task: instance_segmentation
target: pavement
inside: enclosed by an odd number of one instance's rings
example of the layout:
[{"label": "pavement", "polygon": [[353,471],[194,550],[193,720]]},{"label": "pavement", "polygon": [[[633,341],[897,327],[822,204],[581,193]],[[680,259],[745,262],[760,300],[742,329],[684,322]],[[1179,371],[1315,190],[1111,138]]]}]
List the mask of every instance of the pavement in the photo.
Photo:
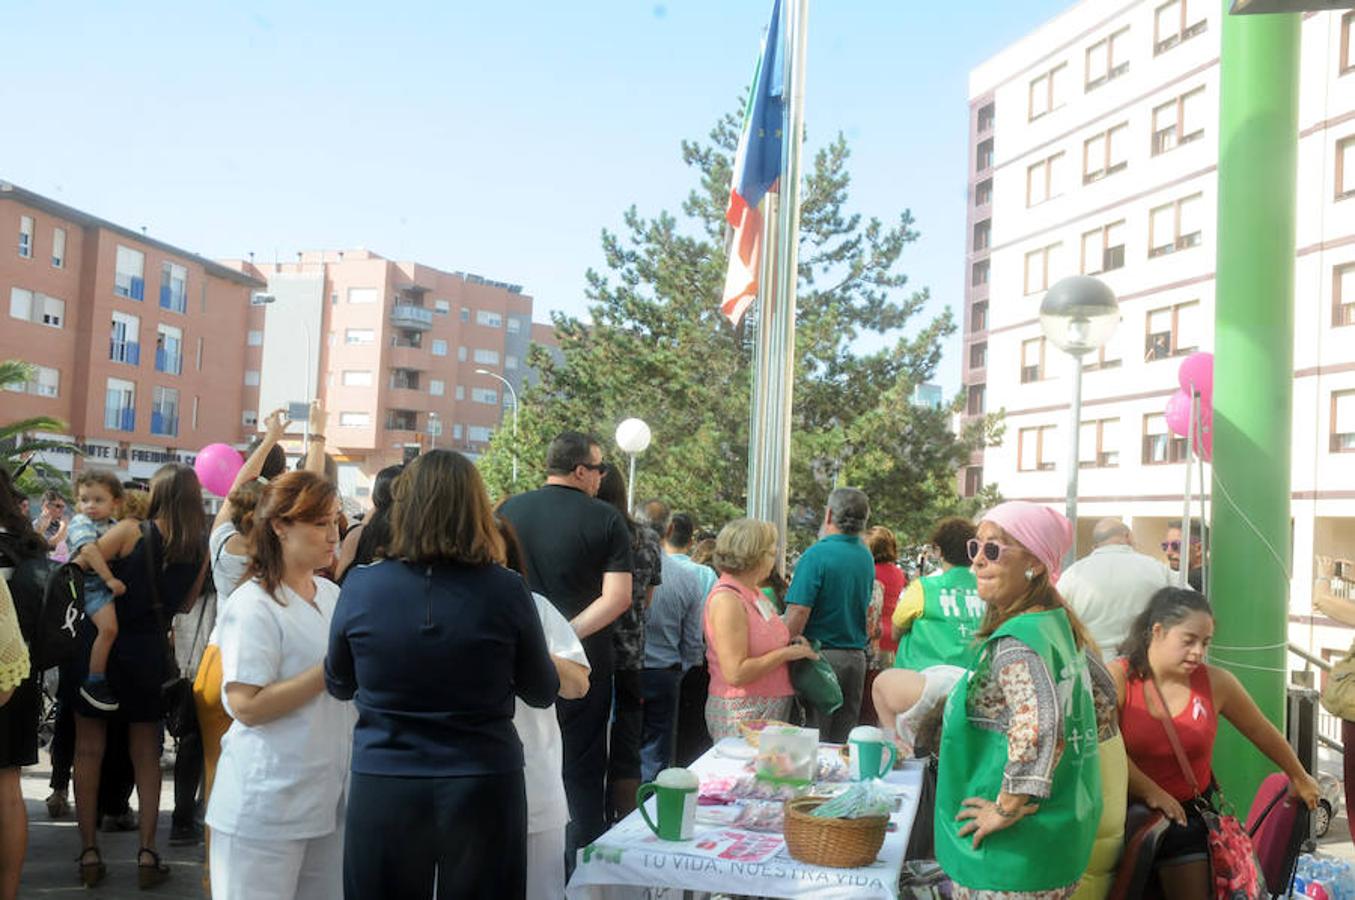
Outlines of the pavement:
[{"label": "pavement", "polygon": [[49,793],[50,768],[44,751],[38,764],[24,771],[22,785],[29,823],[29,844],[21,880],[20,898],[80,897],[89,900],[145,900],[152,897],[180,900],[200,900],[206,896],[202,883],[203,846],[170,848],[168,842],[173,796],[172,775],[166,771],[163,783],[157,835],[158,849],[173,871],[170,880],[149,892],[137,888],[136,860],[139,842],[137,832],[99,833],[99,842],[108,871],[107,878],[96,888],[87,891],[79,882],[76,858],[81,848],[73,813],[56,820],[50,819],[44,802]]}]

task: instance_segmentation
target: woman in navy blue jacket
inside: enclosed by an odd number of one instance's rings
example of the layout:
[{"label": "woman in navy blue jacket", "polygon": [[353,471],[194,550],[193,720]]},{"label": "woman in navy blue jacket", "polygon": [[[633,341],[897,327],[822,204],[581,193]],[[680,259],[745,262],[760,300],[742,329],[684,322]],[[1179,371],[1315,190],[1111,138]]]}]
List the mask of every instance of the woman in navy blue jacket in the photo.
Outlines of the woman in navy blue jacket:
[{"label": "woman in navy blue jacket", "polygon": [[325,675],[329,692],[340,699],[355,698],[359,716],[355,730],[344,864],[345,897],[433,897],[436,874],[437,898],[524,896],[527,818],[522,747],[513,725],[514,696],[539,709],[552,704],[560,686],[530,594],[520,576],[502,567],[504,548],[483,483],[475,467],[460,453],[438,449],[415,459],[396,482],[390,520],[393,535],[383,561],[348,572],[333,619]]}]

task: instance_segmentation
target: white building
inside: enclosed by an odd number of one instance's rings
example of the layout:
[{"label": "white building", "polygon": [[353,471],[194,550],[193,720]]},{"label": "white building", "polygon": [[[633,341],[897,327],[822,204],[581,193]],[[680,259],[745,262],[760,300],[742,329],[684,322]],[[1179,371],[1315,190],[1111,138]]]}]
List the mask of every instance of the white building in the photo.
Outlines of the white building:
[{"label": "white building", "polygon": [[[1003,445],[989,448],[962,477],[967,494],[994,482],[1006,498],[1063,504],[1070,396],[1069,359],[1043,339],[1036,315],[1045,289],[1062,276],[1081,272],[1102,277],[1119,296],[1124,321],[1099,358],[1088,357],[1081,425],[1080,546],[1085,554],[1091,527],[1100,516],[1119,515],[1132,525],[1141,548],[1156,552],[1167,522],[1182,513],[1185,440],[1168,435],[1162,414],[1184,354],[1213,348],[1221,5],[1213,0],[1084,0],[981,65],[970,74],[971,175],[964,373],[970,412],[1006,410]],[[1319,556],[1355,559],[1355,200],[1355,88],[1352,13],[1306,14],[1303,20],[1299,147],[1293,462],[1293,561],[1290,639],[1330,657],[1346,652],[1350,632],[1312,610]]]}]

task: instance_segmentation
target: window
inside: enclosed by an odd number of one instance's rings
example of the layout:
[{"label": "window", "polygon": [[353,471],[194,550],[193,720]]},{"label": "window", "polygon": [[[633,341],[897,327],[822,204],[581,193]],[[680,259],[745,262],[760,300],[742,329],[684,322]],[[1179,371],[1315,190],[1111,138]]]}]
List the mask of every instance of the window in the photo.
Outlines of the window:
[{"label": "window", "polygon": [[1157,7],[1155,13],[1155,26],[1154,49],[1155,55],[1168,51],[1184,41],[1205,31],[1207,23],[1203,10],[1206,0],[1168,0],[1170,1]]},{"label": "window", "polygon": [[367,412],[340,412],[340,427],[352,428],[367,427],[370,425],[370,414]]},{"label": "window", "polygon": [[1125,241],[1126,225],[1124,219],[1083,233],[1081,243],[1080,273],[1093,275],[1122,268],[1125,261]]},{"label": "window", "polygon": [[195,395],[193,399],[191,418],[191,426],[194,431],[197,431],[199,418],[199,396]]},{"label": "window", "polygon": [[982,172],[992,167],[994,158],[994,143],[992,137],[979,143],[977,147],[976,158],[976,171]]},{"label": "window", "polygon": [[445,381],[438,379],[430,379],[428,387],[429,394],[432,396],[444,396],[445,392]]},{"label": "window", "polygon": [[489,327],[498,328],[502,327],[502,317],[500,313],[486,310],[477,310],[476,315],[476,320],[477,324]]},{"label": "window", "polygon": [[1128,123],[1122,123],[1084,141],[1083,183],[1087,185],[1127,168]]},{"label": "window", "polygon": [[139,364],[139,317],[113,311],[110,336],[110,360],[135,366]]},{"label": "window", "polygon": [[1089,361],[1084,356],[1083,369],[1087,372],[1116,368],[1122,366],[1122,361],[1118,343],[1120,339],[1118,332],[1099,348],[1095,357]]},{"label": "window", "polygon": [[522,321],[520,318],[510,316],[507,320],[506,325],[508,334],[516,334],[520,333],[522,326]]},{"label": "window", "polygon": [[348,288],[347,295],[349,304],[375,304],[378,300],[378,289],[371,287]]},{"label": "window", "polygon": [[177,375],[182,373],[183,337],[182,330],[177,327],[162,324],[157,326],[157,334],[155,367],[157,371]]},{"label": "window", "polygon": [[468,358],[468,351],[466,346],[460,345],[457,350],[457,358],[459,362],[465,362]]},{"label": "window", "polygon": [[473,402],[489,405],[497,405],[498,401],[498,393],[496,389],[482,388],[472,388],[471,393],[471,398]]},{"label": "window", "polygon": [[1355,390],[1333,391],[1331,402],[1331,427],[1330,450],[1334,453],[1355,452]]},{"label": "window", "polygon": [[992,201],[993,184],[991,177],[978,183],[975,188],[974,205],[977,207],[982,207],[990,205]]},{"label": "window", "polygon": [[1057,426],[1049,425],[1020,429],[1018,433],[1018,471],[1051,471],[1056,467],[1052,457],[1056,450],[1055,437]]},{"label": "window", "polygon": [[454,439],[461,440],[463,436],[463,426],[459,423],[453,423],[452,435]]},{"label": "window", "polygon": [[1066,79],[1066,64],[1061,64],[1048,72],[1032,80],[1029,84],[1029,120],[1033,121],[1064,105],[1064,83]]},{"label": "window", "polygon": [[986,259],[977,261],[972,265],[971,274],[971,285],[976,287],[988,284],[990,273],[990,260]]},{"label": "window", "polygon": [[1202,195],[1197,194],[1151,209],[1149,224],[1149,258],[1158,257],[1199,245],[1202,238]]},{"label": "window", "polygon": [[244,384],[247,386],[258,386],[260,382],[260,373],[256,370],[246,370],[244,373]]},{"label": "window", "polygon": [[1034,207],[1060,194],[1062,161],[1064,154],[1060,152],[1029,166],[1027,170],[1027,178],[1026,207]]},{"label": "window", "polygon": [[460,309],[459,317],[461,322],[470,322],[470,312],[469,308],[463,306]]},{"label": "window", "polygon": [[115,295],[137,300],[144,300],[144,253],[119,245],[116,250]]},{"label": "window", "polygon": [[397,410],[388,410],[386,421],[386,430],[415,431],[419,430],[417,412],[410,410]]},{"label": "window", "polygon": [[396,389],[420,390],[420,372],[416,370],[396,368],[391,371],[390,387]]},{"label": "window", "polygon": [[1355,262],[1333,267],[1333,327],[1355,325]]},{"label": "window", "polygon": [[118,431],[135,431],[135,385],[131,382],[109,377],[106,383],[105,417],[104,424],[106,429]]},{"label": "window", "polygon": [[988,249],[991,243],[991,220],[984,220],[975,224],[973,228],[972,246],[972,250],[977,251]]},{"label": "window", "polygon": [[66,244],[67,234],[64,228],[54,228],[53,233],[52,266],[59,269],[64,267],[64,263],[66,252]]},{"label": "window", "polygon": [[982,466],[968,466],[965,471],[964,495],[969,498],[976,495],[982,490],[983,482],[983,470]]},{"label": "window", "polygon": [[977,128],[980,133],[985,133],[991,130],[995,124],[995,104],[990,102],[978,110],[977,115]]},{"label": "window", "polygon": [[343,370],[341,378],[342,385],[348,387],[370,387],[373,383],[373,373],[369,370]]},{"label": "window", "polygon": [[1204,134],[1204,125],[1207,112],[1205,108],[1204,87],[1201,86],[1154,108],[1152,115],[1152,155],[1156,156],[1169,151],[1183,144],[1200,139]]},{"label": "window", "polygon": [[455,388],[454,395],[456,400],[465,400],[465,389],[463,385],[457,385]]},{"label": "window", "polygon": [[431,351],[434,356],[446,356],[448,347],[446,340],[440,339],[433,339],[431,345]]},{"label": "window", "polygon": [[1100,86],[1126,72],[1129,66],[1127,55],[1129,28],[1125,27],[1089,47],[1085,53],[1086,67],[1085,90],[1091,90]]},{"label": "window", "polygon": [[13,286],[11,290],[10,305],[10,317],[25,321],[32,321],[33,313],[33,292]]},{"label": "window", "polygon": [[204,337],[197,337],[196,348],[195,367],[197,371],[201,371],[203,359],[205,342]]},{"label": "window", "polygon": [[1355,168],[1351,168],[1355,161],[1355,134],[1338,140],[1336,146],[1335,200],[1342,200],[1355,194]]},{"label": "window", "polygon": [[1147,414],[1143,420],[1143,432],[1142,465],[1155,465],[1177,463],[1185,460],[1186,450],[1186,441],[1184,437],[1170,433],[1163,414]]},{"label": "window", "polygon": [[242,425],[249,428],[257,426],[258,417],[257,410],[244,410],[242,413]]},{"label": "window", "polygon": [[468,426],[467,433],[468,440],[473,443],[486,443],[490,441],[492,436],[492,429],[484,426],[473,426]]},{"label": "window", "polygon": [[162,266],[162,278],[160,290],[160,307],[172,311],[182,313],[186,310],[187,282],[187,271],[185,267],[168,262],[164,262]]},{"label": "window", "polygon": [[494,350],[478,348],[473,351],[473,359],[475,363],[487,365],[498,365],[499,361],[499,353]]},{"label": "window", "polygon": [[983,341],[971,345],[969,355],[969,365],[971,369],[978,369],[986,367],[987,353],[987,342]]},{"label": "window", "polygon": [[59,369],[41,366],[35,366],[33,379],[26,382],[21,381],[4,384],[4,389],[16,393],[27,393],[52,398],[59,397]]},{"label": "window", "polygon": [[1347,12],[1342,17],[1340,22],[1341,32],[1339,75],[1343,75],[1355,68],[1355,61],[1352,57],[1351,46],[1351,36],[1352,28],[1355,23],[1355,12]]},{"label": "window", "polygon": [[982,384],[970,385],[967,390],[967,398],[966,411],[967,415],[976,416],[985,414],[986,408],[986,386]]},{"label": "window", "polygon": [[1023,341],[1021,347],[1021,364],[1020,379],[1021,383],[1030,383],[1045,379],[1045,350],[1046,340],[1043,336]]},{"label": "window", "polygon": [[1028,295],[1046,290],[1053,279],[1051,274],[1059,272],[1062,244],[1056,243],[1027,253],[1025,257],[1024,293]]},{"label": "window", "polygon": [[971,323],[970,332],[979,332],[987,330],[987,316],[988,306],[987,301],[983,301],[972,304],[971,313],[970,319]]},{"label": "window", "polygon": [[259,330],[249,330],[247,333],[247,346],[261,346],[263,342],[263,332]]},{"label": "window", "polygon": [[1079,468],[1106,468],[1119,467],[1119,418],[1107,418],[1091,421],[1082,421],[1079,442]]},{"label": "window", "polygon": [[375,335],[373,329],[354,329],[350,328],[345,330],[345,343],[349,345],[367,345],[374,343]]},{"label": "window", "polygon": [[1199,300],[1149,311],[1146,318],[1145,361],[1152,361],[1192,353],[1198,349],[1201,326],[1201,313]]},{"label": "window", "polygon": [[516,370],[519,366],[519,362],[518,357],[511,355],[505,355],[504,367],[508,370]]},{"label": "window", "polygon": [[153,400],[151,416],[151,434],[177,436],[179,420],[179,392],[175,389],[157,386],[153,390]]},{"label": "window", "polygon": [[33,258],[34,218],[27,216],[21,216],[19,234],[18,253],[21,258]]},{"label": "window", "polygon": [[10,317],[59,329],[64,325],[65,301],[43,294],[16,287],[11,289],[10,304]]},{"label": "window", "polygon": [[434,313],[438,315],[447,315],[450,311],[450,306],[449,301],[442,299],[436,299],[434,302]]}]

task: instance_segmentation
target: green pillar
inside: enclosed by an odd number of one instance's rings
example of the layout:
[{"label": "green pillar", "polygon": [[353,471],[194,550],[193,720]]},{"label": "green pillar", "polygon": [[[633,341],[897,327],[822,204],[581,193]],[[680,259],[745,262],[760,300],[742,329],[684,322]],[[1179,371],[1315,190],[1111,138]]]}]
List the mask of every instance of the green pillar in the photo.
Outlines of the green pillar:
[{"label": "green pillar", "polygon": [[[1290,524],[1296,177],[1300,33],[1300,14],[1230,15],[1224,0],[1222,22],[1218,188],[1218,225],[1211,558],[1209,594],[1215,606],[1217,623],[1212,660],[1233,671],[1272,723],[1284,728]],[[1214,756],[1216,776],[1233,802],[1245,811],[1261,779],[1275,767],[1227,724],[1221,726]]]}]

